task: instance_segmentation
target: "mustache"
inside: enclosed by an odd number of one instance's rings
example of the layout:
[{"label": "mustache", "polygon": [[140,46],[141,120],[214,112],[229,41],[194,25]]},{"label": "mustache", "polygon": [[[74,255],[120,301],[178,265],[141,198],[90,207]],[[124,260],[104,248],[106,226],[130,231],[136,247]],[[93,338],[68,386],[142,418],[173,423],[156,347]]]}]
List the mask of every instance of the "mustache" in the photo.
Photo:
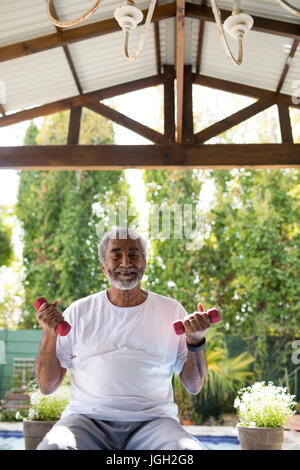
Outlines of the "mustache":
[{"label": "mustache", "polygon": [[136,268],[132,268],[134,267],[126,269],[122,268],[115,268],[113,272],[129,273],[132,272],[138,272],[138,269]]}]

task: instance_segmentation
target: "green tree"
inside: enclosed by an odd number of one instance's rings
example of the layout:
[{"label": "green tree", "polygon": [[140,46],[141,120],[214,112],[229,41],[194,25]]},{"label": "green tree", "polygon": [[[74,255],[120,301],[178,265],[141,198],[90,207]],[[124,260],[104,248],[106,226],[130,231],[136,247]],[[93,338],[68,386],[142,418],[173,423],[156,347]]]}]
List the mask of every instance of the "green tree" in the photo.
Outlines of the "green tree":
[{"label": "green tree", "polygon": [[[203,181],[201,172],[192,170],[146,170],[144,175],[146,199],[150,204],[150,213],[149,236],[151,243],[151,255],[149,259],[147,273],[149,287],[158,293],[175,298],[184,305],[187,311],[194,312],[198,303],[206,296],[198,280],[201,275],[201,261],[197,250],[192,249],[193,235],[196,224],[196,215],[201,224],[201,215],[200,192]],[[170,221],[169,230],[164,231],[164,224]],[[156,219],[160,224],[155,224]],[[191,221],[190,226],[187,220]],[[196,212],[197,203],[198,207]]]},{"label": "green tree", "polygon": [[12,239],[12,227],[9,221],[9,208],[5,206],[0,206],[0,266],[11,266],[14,259],[14,253]]},{"label": "green tree", "polygon": [[227,327],[228,333],[241,335],[248,343],[250,352],[257,358],[257,373],[261,372],[264,380],[279,378],[290,361],[291,344],[299,332],[300,310],[300,286],[299,282],[300,264],[300,206],[299,202],[300,180],[299,170],[256,170],[214,171],[210,174],[216,184],[216,201],[209,215],[210,234],[200,255],[207,259],[202,266],[202,273],[209,281],[208,289],[210,301],[219,305],[222,312],[222,318]]},{"label": "green tree", "polygon": [[[34,310],[32,304],[37,297],[44,297],[51,301],[58,300],[61,312],[72,302],[107,287],[107,282],[102,273],[98,259],[97,248],[99,237],[96,228],[99,223],[99,217],[94,209],[98,205],[102,209],[102,220],[106,229],[110,228],[106,204],[112,204],[117,212],[120,196],[127,197],[130,206],[131,201],[128,191],[128,186],[123,171],[85,171],[81,170],[57,171],[50,170],[46,171],[19,171],[20,179],[16,212],[21,222],[23,231],[23,259],[25,270],[24,282],[25,296],[21,326],[27,328],[37,327]],[[32,122],[27,131],[24,141],[24,145],[45,144],[66,144],[69,113],[65,112],[45,118],[40,129]],[[105,119],[87,110],[83,111],[80,143],[106,144],[113,143],[114,138],[112,125]]]}]

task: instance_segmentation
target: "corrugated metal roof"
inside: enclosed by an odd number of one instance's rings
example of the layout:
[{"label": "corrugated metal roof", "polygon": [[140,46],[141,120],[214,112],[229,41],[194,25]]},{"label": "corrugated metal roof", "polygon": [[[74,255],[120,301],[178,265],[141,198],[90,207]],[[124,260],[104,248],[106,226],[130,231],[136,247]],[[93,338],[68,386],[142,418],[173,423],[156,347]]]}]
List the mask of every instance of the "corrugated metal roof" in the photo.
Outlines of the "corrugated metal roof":
[{"label": "corrugated metal roof", "polygon": [[[84,92],[87,92],[142,78],[156,74],[156,63],[154,33],[154,27],[152,23],[149,28],[145,42],[142,51],[134,62],[129,63],[124,59],[123,52],[123,31],[112,33],[108,36],[101,36],[96,38],[75,43],[69,46],[69,50],[73,61],[76,67],[78,77]],[[141,33],[142,27],[138,27],[130,34],[129,47],[129,55],[135,52]]]},{"label": "corrugated metal roof", "polygon": [[[297,17],[290,14],[277,3],[276,0],[242,0],[242,7],[245,13],[249,14],[268,18],[281,20],[293,23],[299,23],[299,19]],[[217,0],[217,4],[220,9],[232,10],[233,0]],[[291,5],[294,1],[295,6],[299,1],[291,0]],[[210,6],[212,1],[208,0],[206,5]],[[199,1],[192,1],[192,3],[199,3]]]},{"label": "corrugated metal roof", "polygon": [[0,32],[0,47],[49,34],[55,33],[56,31],[54,25],[50,22],[46,12],[46,2],[42,0],[31,0],[3,1],[0,2],[0,19],[1,23]]},{"label": "corrugated metal roof", "polygon": [[[225,54],[224,50],[221,43],[217,27],[214,23],[207,23],[205,27],[205,32],[202,56],[201,69],[201,74],[249,85],[274,91],[276,90],[284,65],[292,43],[292,40],[283,37],[252,31],[247,35],[244,41],[244,58],[241,66],[234,66]],[[230,37],[228,41],[234,56],[237,57],[237,42]],[[198,41],[195,36],[193,41]],[[196,43],[193,48],[196,49]]]},{"label": "corrugated metal roof", "polygon": [[36,106],[73,96],[78,94],[76,86],[62,48],[56,48],[51,50],[0,63],[0,77],[6,84],[6,102],[4,106],[6,111],[11,111],[23,109],[27,107]]},{"label": "corrugated metal roof", "polygon": [[[244,64],[240,67],[236,67],[226,58],[215,23],[206,22],[201,65],[202,74],[275,91],[292,43],[292,39],[254,31],[249,33],[244,42]],[[0,79],[6,83],[7,100],[4,106],[7,113],[77,95],[78,91],[62,47],[53,49],[0,63]],[[135,62],[129,63],[123,58],[123,34],[122,30],[110,34],[74,43],[68,46],[83,92],[87,92],[157,74],[156,65],[154,28],[151,24],[142,51]],[[48,18],[46,11],[46,0],[12,0],[0,3],[1,28],[0,33],[0,47],[6,45],[54,33],[56,30]],[[275,0],[243,0],[243,6],[245,11],[251,14],[300,24],[300,19],[289,14],[278,5]],[[176,56],[176,18],[159,21],[161,64],[175,64]],[[185,64],[191,64],[195,73],[196,68],[199,28],[199,21],[195,19],[185,18]],[[55,6],[60,20],[75,19],[94,4],[94,0],[55,0]],[[121,5],[124,0],[102,0],[96,13],[90,16],[82,25],[113,17],[114,9]],[[281,92],[292,95],[294,83],[300,76],[300,51],[298,50]],[[130,36],[130,54],[135,50],[142,27],[138,27]],[[218,0],[219,7],[230,10],[232,6],[232,0]],[[136,0],[136,6],[142,9],[148,8],[149,2]],[[236,54],[236,43],[229,39]],[[168,3],[168,0],[159,0],[159,4]],[[200,0],[190,0],[194,3],[201,4]]]}]

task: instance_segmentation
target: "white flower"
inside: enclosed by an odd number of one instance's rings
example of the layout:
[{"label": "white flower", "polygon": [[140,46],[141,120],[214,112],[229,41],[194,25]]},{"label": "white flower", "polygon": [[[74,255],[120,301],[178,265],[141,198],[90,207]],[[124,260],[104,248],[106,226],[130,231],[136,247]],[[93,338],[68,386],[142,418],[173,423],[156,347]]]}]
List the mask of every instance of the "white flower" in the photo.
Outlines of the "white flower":
[{"label": "white flower", "polygon": [[287,388],[277,387],[270,381],[267,386],[264,382],[257,382],[250,387],[244,388],[238,392],[239,396],[234,400],[234,405],[237,409],[237,411],[241,425],[253,427],[282,427],[289,416],[293,415],[293,407],[296,403],[292,400],[296,397],[287,393]]}]

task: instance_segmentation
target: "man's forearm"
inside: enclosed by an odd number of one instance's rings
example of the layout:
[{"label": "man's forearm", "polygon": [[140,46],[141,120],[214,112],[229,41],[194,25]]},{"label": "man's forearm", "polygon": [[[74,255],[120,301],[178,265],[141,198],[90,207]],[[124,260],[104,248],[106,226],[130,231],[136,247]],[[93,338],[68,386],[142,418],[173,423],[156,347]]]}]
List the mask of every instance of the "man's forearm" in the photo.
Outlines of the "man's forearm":
[{"label": "man's forearm", "polygon": [[56,356],[56,335],[48,336],[43,335],[39,350],[38,355],[36,359],[34,368],[40,390],[45,394],[50,394],[54,392],[58,387],[62,381],[65,374],[66,370],[61,367],[58,360]]},{"label": "man's forearm", "polygon": [[181,381],[184,386],[190,393],[194,394],[198,394],[202,387],[203,383],[208,371],[206,359],[205,355],[205,351],[203,350],[192,352],[193,351],[188,351],[187,359],[179,376]]}]

